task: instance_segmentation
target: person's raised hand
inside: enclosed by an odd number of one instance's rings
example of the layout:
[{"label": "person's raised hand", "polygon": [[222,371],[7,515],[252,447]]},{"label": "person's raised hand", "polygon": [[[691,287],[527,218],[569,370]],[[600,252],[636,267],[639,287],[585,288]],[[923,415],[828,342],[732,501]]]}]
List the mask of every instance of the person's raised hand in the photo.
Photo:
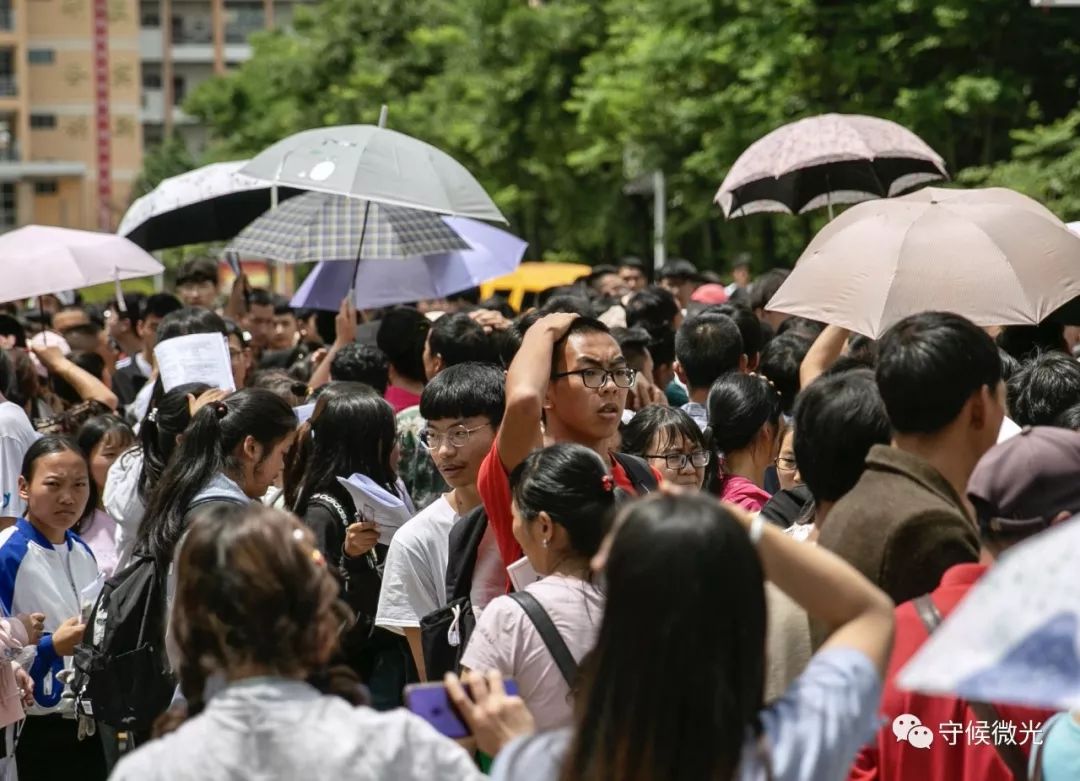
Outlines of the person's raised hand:
[{"label": "person's raised hand", "polygon": [[581,316],[576,313],[552,313],[544,316],[537,320],[533,327],[539,327],[538,331],[549,333],[555,342],[564,337],[572,325]]},{"label": "person's raised hand", "polygon": [[203,392],[197,397],[192,394],[187,394],[189,414],[192,418],[200,410],[209,404],[225,399],[231,393],[223,389],[210,389]]},{"label": "person's raised hand", "polygon": [[465,692],[461,679],[449,672],[444,680],[450,698],[469,727],[479,749],[490,756],[496,756],[503,747],[516,738],[535,733],[535,720],[520,697],[507,694],[499,671],[490,671],[486,675],[473,671],[465,673],[465,683],[469,686],[471,697]]},{"label": "person's raised hand", "polygon": [[16,616],[26,630],[29,639],[28,643],[35,646],[42,636],[45,617],[44,613],[30,613],[32,614],[21,613]]},{"label": "person's raised hand", "polygon": [[334,348],[340,349],[355,341],[357,328],[355,307],[350,299],[346,297],[342,301],[335,319],[335,335]]},{"label": "person's raised hand", "polygon": [[67,359],[59,347],[54,345],[32,345],[31,349],[33,353],[47,370],[51,371],[63,363]]},{"label": "person's raised hand", "polygon": [[78,616],[66,620],[53,632],[52,637],[53,648],[59,656],[65,657],[73,654],[75,648],[82,640],[86,626]]},{"label": "person's raised hand", "polygon": [[348,526],[346,530],[346,537],[343,548],[346,555],[351,558],[362,556],[374,548],[379,538],[379,533],[376,522],[358,522]]},{"label": "person's raised hand", "polygon": [[504,331],[511,327],[512,321],[507,318],[499,312],[494,310],[480,309],[469,312],[468,316],[488,333],[495,331]]}]

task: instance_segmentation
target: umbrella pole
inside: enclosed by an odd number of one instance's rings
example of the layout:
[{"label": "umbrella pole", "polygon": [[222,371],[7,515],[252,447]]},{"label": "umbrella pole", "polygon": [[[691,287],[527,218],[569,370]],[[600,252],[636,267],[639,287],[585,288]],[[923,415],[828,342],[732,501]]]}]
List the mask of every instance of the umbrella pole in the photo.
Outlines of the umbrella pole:
[{"label": "umbrella pole", "polygon": [[[365,200],[359,244],[349,291],[348,296],[349,300],[355,302],[355,295],[356,279],[358,274],[369,217],[370,201]],[[384,103],[381,107],[378,123],[378,128],[385,128],[388,116],[388,106]]]}]

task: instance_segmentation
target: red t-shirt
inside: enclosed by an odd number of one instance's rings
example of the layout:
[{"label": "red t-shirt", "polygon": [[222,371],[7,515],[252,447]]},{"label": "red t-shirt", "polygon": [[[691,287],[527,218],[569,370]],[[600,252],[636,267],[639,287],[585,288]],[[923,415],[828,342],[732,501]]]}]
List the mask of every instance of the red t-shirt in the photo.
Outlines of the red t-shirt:
[{"label": "red t-shirt", "polygon": [[[905,781],[912,779],[931,781],[1011,781],[1013,777],[993,745],[995,733],[985,734],[976,715],[964,700],[953,697],[928,695],[898,689],[895,684],[897,674],[929,637],[912,601],[897,606],[895,641],[881,701],[881,711],[884,721],[876,740],[859,753],[850,772],[849,781]],[[975,563],[953,565],[944,573],[940,584],[931,596],[942,616],[946,618],[986,571],[988,566]],[[998,740],[1014,739],[1026,757],[1031,754],[1033,740],[1030,729],[1047,721],[1054,712],[1009,705],[996,705],[1002,725],[998,726]],[[920,749],[896,738],[892,731],[893,720],[902,714],[914,715],[935,734],[930,748]],[[1009,726],[1015,729],[1015,735],[1008,735]]]},{"label": "red t-shirt", "polygon": [[[512,499],[508,474],[498,452],[497,438],[478,471],[477,487],[488,517],[489,526],[494,532],[499,552],[506,567],[522,558],[523,552],[512,533]],[[613,460],[611,474],[616,485],[631,494],[637,494],[624,468]],[[658,483],[662,478],[653,470]]]},{"label": "red t-shirt", "polygon": [[384,399],[391,404],[395,415],[405,409],[419,405],[420,401],[420,396],[404,389],[393,386],[388,386],[384,394]]}]

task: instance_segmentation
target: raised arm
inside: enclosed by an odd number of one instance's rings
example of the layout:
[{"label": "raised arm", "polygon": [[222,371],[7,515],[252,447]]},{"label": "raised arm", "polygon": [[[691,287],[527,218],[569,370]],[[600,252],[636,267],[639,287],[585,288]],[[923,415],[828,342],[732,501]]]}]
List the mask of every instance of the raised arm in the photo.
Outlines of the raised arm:
[{"label": "raised arm", "polygon": [[86,401],[98,401],[112,410],[117,410],[118,398],[104,383],[65,357],[57,346],[34,346],[33,352],[50,374],[61,377],[77,392],[80,398]]},{"label": "raised arm", "polygon": [[826,371],[838,360],[851,333],[840,326],[828,325],[817,338],[806,355],[800,367],[800,388],[805,388]]},{"label": "raised arm", "polygon": [[335,320],[335,339],[334,343],[315,369],[308,386],[313,390],[327,384],[330,380],[331,365],[335,356],[346,346],[355,340],[357,327],[356,322],[356,311],[354,305],[346,298],[342,302]]},{"label": "raised arm", "polygon": [[[758,547],[766,577],[807,611],[810,617],[823,623],[829,629],[829,637],[821,648],[846,647],[861,651],[873,662],[883,678],[887,669],[893,644],[894,606],[889,597],[844,560],[816,545],[797,542],[763,519],[756,525],[761,534]],[[727,506],[749,530],[756,523],[746,512]]]},{"label": "raised arm", "polygon": [[533,450],[542,445],[542,430],[541,423],[543,404],[551,374],[554,346],[566,333],[578,314],[558,313],[539,318],[526,332],[521,345],[508,370],[506,381],[506,407],[498,438],[498,451],[506,471],[512,471]]}]

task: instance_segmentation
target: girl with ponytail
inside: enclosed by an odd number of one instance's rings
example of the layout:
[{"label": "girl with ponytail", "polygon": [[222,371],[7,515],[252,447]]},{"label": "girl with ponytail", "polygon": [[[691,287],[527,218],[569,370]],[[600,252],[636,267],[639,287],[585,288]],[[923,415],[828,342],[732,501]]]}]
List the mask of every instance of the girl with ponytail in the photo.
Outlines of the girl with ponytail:
[{"label": "girl with ponytail", "polygon": [[209,403],[196,412],[151,495],[138,536],[137,549],[167,567],[172,560],[175,548],[196,511],[222,504],[246,504],[262,496],[282,471],[285,451],[292,445],[297,421],[292,407],[270,390],[250,388]]},{"label": "girl with ponytail", "polygon": [[730,373],[716,380],[710,391],[707,404],[709,425],[705,432],[714,452],[713,462],[718,466],[711,474],[706,488],[722,500],[739,506],[751,512],[759,512],[771,497],[764,487],[765,470],[777,459],[783,432],[780,395],[767,379],[759,375]]},{"label": "girl with ponytail", "polygon": [[[594,644],[603,612],[604,596],[591,575],[590,560],[598,551],[615,507],[615,485],[598,453],[581,445],[562,443],[532,452],[510,475],[514,535],[539,579],[524,588],[551,620],[574,661],[579,663]],[[462,660],[463,667],[482,671],[497,670],[505,677],[513,677],[519,685],[520,693],[541,730],[568,726],[572,721],[571,693],[575,686],[573,674],[568,681],[517,596],[499,596],[483,609]]]}]

